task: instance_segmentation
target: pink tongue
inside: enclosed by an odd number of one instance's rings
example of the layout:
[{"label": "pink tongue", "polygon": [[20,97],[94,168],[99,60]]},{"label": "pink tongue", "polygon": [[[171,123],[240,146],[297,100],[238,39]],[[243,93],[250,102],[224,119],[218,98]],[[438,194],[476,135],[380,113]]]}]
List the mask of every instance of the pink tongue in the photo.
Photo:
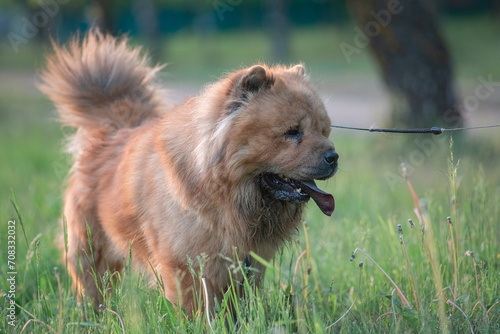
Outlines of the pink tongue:
[{"label": "pink tongue", "polygon": [[310,196],[315,202],[324,214],[328,216],[331,216],[335,208],[335,203],[334,199],[332,195],[325,192],[320,189],[315,185],[314,181],[302,181],[302,190]]}]

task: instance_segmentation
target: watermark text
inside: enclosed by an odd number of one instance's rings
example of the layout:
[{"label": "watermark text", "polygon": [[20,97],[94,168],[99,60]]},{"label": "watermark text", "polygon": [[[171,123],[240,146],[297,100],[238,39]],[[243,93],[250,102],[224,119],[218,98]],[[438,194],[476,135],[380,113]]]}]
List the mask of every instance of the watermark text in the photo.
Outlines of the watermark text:
[{"label": "watermark text", "polygon": [[15,303],[16,293],[16,278],[17,274],[16,267],[16,221],[13,219],[8,221],[7,228],[7,287],[8,291],[5,295],[9,303],[7,307],[6,306],[8,323],[11,327],[15,325],[16,315],[16,307]]}]

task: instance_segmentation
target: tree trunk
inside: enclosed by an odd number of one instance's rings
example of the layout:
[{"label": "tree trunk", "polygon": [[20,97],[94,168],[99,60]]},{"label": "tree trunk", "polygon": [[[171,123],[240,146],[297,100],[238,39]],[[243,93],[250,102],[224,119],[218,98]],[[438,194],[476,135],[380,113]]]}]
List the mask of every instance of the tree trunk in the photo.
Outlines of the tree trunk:
[{"label": "tree trunk", "polygon": [[271,32],[272,46],[272,51],[274,59],[278,62],[283,62],[287,60],[289,51],[288,44],[288,35],[289,26],[288,28],[287,9],[288,0],[271,0],[269,3],[269,20]]},{"label": "tree trunk", "polygon": [[92,25],[98,27],[101,31],[106,32],[113,34],[117,33],[112,13],[113,13],[113,5],[112,1],[106,0],[93,0],[90,4],[88,15]]},{"label": "tree trunk", "polygon": [[156,8],[153,0],[132,0],[132,11],[139,31],[147,43],[148,52],[154,61],[161,61],[161,41],[159,31],[159,26]]},{"label": "tree trunk", "polygon": [[370,49],[381,70],[386,85],[394,98],[392,117],[392,124],[403,124],[410,127],[455,126],[462,124],[462,119],[458,105],[449,54],[444,41],[439,32],[436,14],[433,9],[431,1],[423,0],[351,0],[347,2],[358,25],[359,31],[369,42]]}]

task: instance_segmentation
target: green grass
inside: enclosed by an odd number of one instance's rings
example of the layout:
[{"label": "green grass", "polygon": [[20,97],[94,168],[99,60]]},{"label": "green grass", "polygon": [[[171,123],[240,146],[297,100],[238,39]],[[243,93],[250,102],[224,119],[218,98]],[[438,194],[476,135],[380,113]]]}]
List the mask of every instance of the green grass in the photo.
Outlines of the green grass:
[{"label": "green grass", "polygon": [[[500,133],[493,129],[455,137],[454,162],[450,162],[449,138],[432,136],[389,136],[377,134],[362,134],[336,130],[331,135],[341,156],[341,169],[335,178],[320,185],[336,197],[336,210],[332,218],[325,217],[313,203],[309,205],[305,218],[306,224],[276,258],[257,293],[245,284],[249,293],[244,300],[238,301],[237,326],[228,329],[242,333],[440,333],[444,324],[453,333],[467,333],[471,323],[475,333],[500,333],[500,205],[500,173]],[[127,333],[209,333],[206,316],[201,315],[189,320],[172,308],[157,286],[149,286],[145,277],[129,268],[122,273],[104,310],[96,316],[88,303],[78,306],[61,255],[55,244],[59,234],[62,205],[61,195],[69,162],[62,152],[64,132],[54,119],[51,104],[31,88],[15,84],[16,71],[9,71],[0,84],[0,289],[8,293],[7,238],[9,219],[16,219],[16,319],[14,329],[7,323],[8,303],[4,297],[0,302],[0,332],[27,333],[121,333],[121,318]],[[260,60],[270,61],[266,34],[262,33],[226,33],[203,42],[188,33],[173,36],[165,46],[165,57],[173,63],[168,70],[167,80],[210,81],[222,72]],[[315,80],[322,81],[344,74],[364,76],[376,73],[366,51],[348,65],[337,47],[339,42],[352,40],[351,27],[340,28],[314,28],[294,33],[290,62],[305,61]],[[464,21],[448,20],[444,30],[453,51],[461,80],[475,79],[476,75],[493,73],[494,81],[500,74],[495,59],[498,49],[498,37],[492,33],[493,21],[471,18]],[[0,66],[4,69],[26,69],[41,62],[40,47],[30,43],[28,51],[16,58],[4,51],[0,56]],[[419,209],[430,225],[424,232],[420,229],[411,194],[401,175],[400,164],[403,160],[407,163],[413,187],[427,207]],[[404,307],[390,280],[367,256],[358,251],[352,263],[349,259],[356,247],[364,250],[387,274],[401,290],[412,307]],[[226,331],[223,304],[212,321],[215,333]],[[303,250],[308,250],[299,262],[292,297],[290,293],[296,262]],[[23,224],[14,209],[12,191],[16,197]],[[403,246],[397,230],[398,223],[402,225]],[[452,217],[452,238],[447,218]],[[461,309],[443,303],[448,299]],[[467,36],[472,26],[477,35]],[[413,229],[407,224],[410,217],[415,225]],[[475,257],[464,255],[470,249]],[[439,306],[446,316],[440,318]],[[453,172],[459,160],[457,175]],[[456,251],[456,272],[453,247]],[[484,35],[485,41],[474,37]]]}]

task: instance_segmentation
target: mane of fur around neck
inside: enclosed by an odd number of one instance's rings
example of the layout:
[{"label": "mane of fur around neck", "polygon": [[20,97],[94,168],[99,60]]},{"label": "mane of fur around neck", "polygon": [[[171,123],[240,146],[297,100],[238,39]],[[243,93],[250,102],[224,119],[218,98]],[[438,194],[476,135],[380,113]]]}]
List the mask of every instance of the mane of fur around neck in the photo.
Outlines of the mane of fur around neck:
[{"label": "mane of fur around neck", "polygon": [[[199,96],[189,99],[169,113],[164,120],[164,141],[168,156],[177,156],[177,161],[170,161],[183,188],[181,192],[185,194],[181,200],[184,207],[205,213],[212,218],[214,227],[226,229],[228,227],[245,239],[248,244],[266,240],[281,242],[288,239],[295,232],[300,221],[304,205],[278,200],[263,192],[260,186],[260,176],[258,171],[247,171],[245,167],[234,163],[233,158],[239,152],[226,152],[229,142],[233,124],[237,119],[236,114],[228,114],[224,109],[227,105],[227,95],[238,76],[233,76],[207,87]],[[222,212],[223,208],[216,207],[213,203],[230,200],[235,204],[227,207],[234,209],[229,212]],[[191,135],[182,143],[178,141],[177,131],[185,131],[180,126],[189,128]],[[185,118],[186,124],[171,125],[171,121],[177,118]],[[187,166],[186,161],[197,161],[196,165]],[[220,99],[213,99],[214,95]]]}]

